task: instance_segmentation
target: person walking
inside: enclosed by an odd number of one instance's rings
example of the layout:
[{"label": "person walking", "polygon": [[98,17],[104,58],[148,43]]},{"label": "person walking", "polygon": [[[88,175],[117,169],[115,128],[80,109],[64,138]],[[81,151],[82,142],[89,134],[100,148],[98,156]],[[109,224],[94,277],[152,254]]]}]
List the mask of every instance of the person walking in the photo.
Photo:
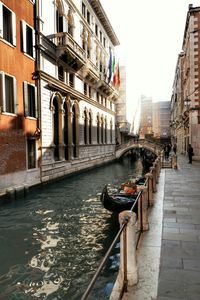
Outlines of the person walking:
[{"label": "person walking", "polygon": [[174,143],[173,148],[173,149],[175,156],[177,151],[177,147],[176,143]]},{"label": "person walking", "polygon": [[194,155],[193,150],[193,146],[192,148],[191,144],[189,144],[188,147],[187,151],[188,153],[189,162],[188,163],[192,164],[192,156]]}]

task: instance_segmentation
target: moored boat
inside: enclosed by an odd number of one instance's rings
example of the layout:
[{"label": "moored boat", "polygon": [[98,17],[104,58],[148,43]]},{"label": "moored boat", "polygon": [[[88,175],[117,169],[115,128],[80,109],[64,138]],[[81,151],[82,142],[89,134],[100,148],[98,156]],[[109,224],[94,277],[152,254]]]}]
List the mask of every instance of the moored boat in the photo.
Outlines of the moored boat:
[{"label": "moored boat", "polygon": [[[104,208],[112,212],[116,212],[119,213],[125,210],[130,210],[134,204],[138,195],[137,191],[131,194],[132,193],[117,193],[109,194],[108,190],[108,186],[106,185],[103,189],[100,199]],[[136,211],[136,206],[135,204],[134,211]]]}]

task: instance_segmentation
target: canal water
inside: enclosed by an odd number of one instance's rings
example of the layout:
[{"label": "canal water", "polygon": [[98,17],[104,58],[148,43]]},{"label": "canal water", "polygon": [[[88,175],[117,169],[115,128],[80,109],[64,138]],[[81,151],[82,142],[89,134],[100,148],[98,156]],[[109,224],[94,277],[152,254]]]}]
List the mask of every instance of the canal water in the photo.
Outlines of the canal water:
[{"label": "canal water", "polygon": [[[100,194],[104,185],[108,183],[118,185],[130,177],[140,175],[144,172],[140,160],[132,161],[129,157],[125,157],[122,161],[113,163],[81,174],[75,175],[31,192],[25,199],[18,200],[0,207],[0,300],[15,300],[42,299],[53,300],[58,299],[79,300],[87,287],[115,236],[119,228],[117,217],[102,207],[100,200]],[[119,242],[114,250],[96,283],[89,299],[107,299],[118,272],[119,260]]]}]

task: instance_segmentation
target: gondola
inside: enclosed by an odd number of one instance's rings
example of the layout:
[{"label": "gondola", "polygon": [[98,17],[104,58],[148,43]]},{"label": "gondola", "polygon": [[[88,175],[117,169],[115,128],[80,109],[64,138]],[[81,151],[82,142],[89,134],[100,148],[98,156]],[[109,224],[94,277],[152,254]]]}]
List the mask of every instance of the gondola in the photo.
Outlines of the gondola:
[{"label": "gondola", "polygon": [[[100,199],[104,208],[112,212],[120,213],[121,212],[125,210],[130,210],[135,202],[138,195],[137,191],[133,194],[123,194],[117,193],[109,194],[108,190],[108,186],[106,185],[103,189],[102,193],[101,194]],[[136,206],[137,206],[136,204],[133,211],[136,211]]]}]

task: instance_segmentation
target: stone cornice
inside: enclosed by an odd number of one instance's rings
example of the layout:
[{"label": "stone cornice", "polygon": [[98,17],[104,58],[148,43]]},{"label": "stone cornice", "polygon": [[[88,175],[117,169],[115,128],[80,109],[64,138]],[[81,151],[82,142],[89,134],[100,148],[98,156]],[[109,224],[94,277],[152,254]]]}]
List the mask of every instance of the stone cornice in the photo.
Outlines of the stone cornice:
[{"label": "stone cornice", "polygon": [[115,115],[115,112],[107,108],[96,101],[88,97],[69,86],[53,77],[46,73],[42,71],[39,71],[38,74],[37,73],[39,79],[44,80],[48,83],[48,87],[49,89],[54,91],[58,91],[63,95],[70,95],[71,98],[80,101],[84,101],[112,115]]},{"label": "stone cornice", "polygon": [[107,16],[99,0],[88,0],[88,1],[93,9],[97,16],[104,28],[108,35],[114,46],[118,46],[120,44],[118,39]]}]

